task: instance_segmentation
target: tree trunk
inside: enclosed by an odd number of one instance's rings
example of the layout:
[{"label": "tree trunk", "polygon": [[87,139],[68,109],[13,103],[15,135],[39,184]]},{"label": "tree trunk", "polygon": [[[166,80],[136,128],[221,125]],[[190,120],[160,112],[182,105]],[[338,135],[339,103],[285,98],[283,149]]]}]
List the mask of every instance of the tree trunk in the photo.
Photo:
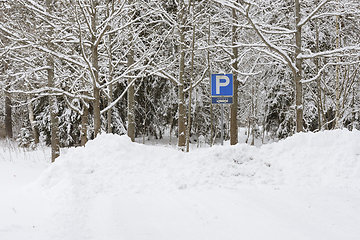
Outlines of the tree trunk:
[{"label": "tree trunk", "polygon": [[7,91],[5,94],[5,133],[7,138],[13,138],[12,123],[12,116],[11,99],[10,95]]},{"label": "tree trunk", "polygon": [[[212,147],[213,143],[213,121],[212,117],[213,113],[213,105],[211,99],[211,93],[210,95],[210,147]],[[210,83],[211,85],[211,66],[210,55],[210,51],[208,47],[207,52],[207,56],[208,74]],[[207,42],[208,46],[210,46],[211,40],[211,16],[209,13],[208,20],[208,37]],[[210,1],[207,3],[209,4],[208,8],[210,11]]]},{"label": "tree trunk", "polygon": [[[53,96],[49,96],[50,117],[51,141],[51,162],[54,162],[56,158],[60,156],[59,135],[58,123],[58,119],[57,115],[58,113],[56,96],[51,95]],[[54,60],[52,56],[53,55],[48,54],[47,59],[48,68],[47,73],[48,87],[50,88],[54,87]],[[46,5],[48,13],[49,12],[51,12],[52,8],[52,0],[46,0]],[[48,33],[49,37],[53,35],[53,29],[54,28],[50,27]],[[51,45],[47,46],[51,49],[52,47]],[[51,44],[50,42],[49,40],[49,44]]]},{"label": "tree trunk", "polygon": [[93,90],[94,95],[94,99],[93,103],[94,103],[93,109],[94,113],[94,137],[96,138],[97,136],[100,132],[101,125],[100,104],[100,91],[99,89],[95,84]]},{"label": "tree trunk", "polygon": [[[13,137],[12,124],[12,116],[11,101],[11,97],[9,93],[7,92],[9,89],[10,84],[6,84],[8,85],[5,90],[4,93],[5,91],[5,135],[7,138],[11,138]],[[3,72],[4,76],[8,68],[8,65],[6,61],[4,61],[4,67]]]},{"label": "tree trunk", "polygon": [[[238,142],[238,132],[237,119],[238,97],[238,83],[237,78],[238,62],[237,57],[238,59],[238,49],[237,47],[233,47],[233,60],[232,58],[233,64],[232,62],[233,74],[233,80],[234,86],[233,84],[234,89],[233,98],[233,104],[231,105],[230,130],[230,145],[236,145]],[[237,28],[235,24],[235,22],[237,19],[236,13],[235,9],[232,9],[233,24],[232,29],[232,46],[236,45],[236,34]]]},{"label": "tree trunk", "polygon": [[298,26],[298,22],[299,23],[301,19],[300,10],[300,0],[295,0],[295,20],[296,30],[295,34],[296,48],[295,53],[296,63],[295,63],[297,70],[294,74],[295,92],[295,102],[296,108],[295,106],[296,114],[296,132],[302,132],[303,130],[303,112],[302,85],[301,81],[302,75],[302,59],[298,59],[297,57],[301,52],[302,47],[301,40],[301,26]]},{"label": "tree trunk", "polygon": [[[110,108],[107,112],[107,133],[112,133],[112,109]],[[112,103],[113,87],[111,84],[109,87],[109,93],[110,99],[108,100],[109,102],[108,106],[109,105]],[[111,76],[110,78],[112,78]]]},{"label": "tree trunk", "polygon": [[[317,80],[317,105],[318,117],[318,121],[319,126],[318,128],[320,132],[322,130],[323,122],[323,116],[322,95],[321,82],[321,78],[320,76]],[[315,21],[316,31],[316,52],[320,52],[319,43],[319,26],[317,18]],[[316,68],[316,73],[320,72],[319,71],[319,58],[316,58],[314,59]]]},{"label": "tree trunk", "polygon": [[[338,65],[336,65],[336,74],[335,93],[335,98],[336,96],[335,105],[335,129],[338,129],[340,126],[340,83],[340,66]],[[339,16],[336,16],[336,36],[337,34],[336,41],[336,48],[337,50],[340,46],[340,42],[339,25]],[[337,63],[341,62],[340,61],[340,59],[338,56],[337,58]],[[337,7],[337,12],[338,10],[338,5]]]},{"label": "tree trunk", "polygon": [[[143,118],[144,116],[143,125],[143,134],[142,132],[143,138],[143,144],[145,144],[146,132],[146,128],[147,112],[147,99],[145,98],[144,114]],[[144,84],[145,86],[144,92],[144,96],[146,96],[147,90],[147,82],[146,79]],[[170,143],[171,141],[171,130],[170,132]]]},{"label": "tree trunk", "polygon": [[189,97],[188,116],[187,128],[186,147],[186,152],[189,152],[190,137],[191,131],[191,122],[192,96],[193,87],[192,86],[193,82],[194,70],[194,61],[195,35],[195,31],[196,29],[194,23],[194,8],[195,2],[196,1],[192,0],[192,36],[191,55],[191,73],[190,82]]},{"label": "tree trunk", "polygon": [[178,107],[178,117],[179,115],[178,124],[178,148],[184,151],[184,149],[186,141],[186,117],[184,101],[184,83],[185,61],[185,42],[184,44],[185,39],[184,18],[185,18],[184,14],[184,8],[185,8],[183,0],[180,0],[179,4],[179,8],[180,8],[178,16],[180,28],[179,30],[180,40],[180,57],[179,61],[180,61],[179,73],[178,100],[179,100]]},{"label": "tree trunk", "polygon": [[[127,134],[130,138],[133,143],[135,140],[135,113],[134,94],[135,90],[134,89],[134,85],[133,85],[129,87],[128,92],[128,115],[127,113],[128,123]],[[128,84],[130,84],[131,80],[130,78],[128,81]],[[131,60],[130,61],[128,57],[128,64],[130,64]]]},{"label": "tree trunk", "polygon": [[[251,141],[250,145],[254,145],[255,133],[255,126],[256,124],[255,119],[256,121],[255,114],[255,106],[256,104],[254,102],[256,98],[254,88],[254,84],[252,81],[251,86],[251,119]],[[250,133],[249,134],[250,136]]]},{"label": "tree trunk", "polygon": [[[108,51],[109,77],[109,82],[112,82],[113,79],[114,69],[112,62],[113,54],[112,48],[113,46],[112,42],[114,33],[109,33],[109,47]],[[107,112],[107,133],[112,133],[112,109],[110,108]],[[113,100],[112,98],[113,96],[113,86],[111,83],[109,86],[109,93],[108,106],[109,104],[109,107]],[[110,17],[110,15],[114,13],[114,2],[113,0],[110,4],[112,5],[108,8],[108,17]]]},{"label": "tree trunk", "polygon": [[85,146],[88,140],[87,136],[88,120],[88,112],[89,112],[87,107],[85,105],[83,115],[81,115],[81,146]]},{"label": "tree trunk", "polygon": [[[54,162],[56,158],[60,156],[59,135],[58,123],[58,119],[57,114],[58,114],[56,97],[54,96],[49,96],[50,115],[51,127],[51,154],[51,161]],[[53,59],[50,55],[48,58],[48,68],[49,66],[48,73],[48,87],[53,87],[54,75],[54,61]]]},{"label": "tree trunk", "polygon": [[[133,84],[129,87],[127,96],[128,98],[128,110],[127,117],[128,123],[127,130],[127,134],[130,138],[132,142],[135,142],[135,106],[134,95],[135,91],[134,88],[134,84]],[[132,33],[133,29],[132,30],[131,24],[129,29],[130,31],[128,42],[129,40],[130,48],[131,48],[127,56],[127,65],[129,69],[134,62],[134,54],[133,45],[132,41],[133,41]],[[128,84],[129,84],[133,81],[131,77],[128,79]],[[129,11],[129,17],[132,17],[132,11]],[[131,5],[133,1],[129,0],[129,5]],[[131,72],[129,75],[131,76]]]},{"label": "tree trunk", "polygon": [[99,75],[98,54],[98,47],[99,46],[95,45],[97,38],[95,34],[96,34],[97,29],[96,25],[97,15],[97,11],[96,9],[98,4],[97,1],[92,1],[91,24],[91,26],[93,34],[91,37],[91,42],[92,60],[93,82],[93,89],[94,99],[93,103],[94,119],[94,137],[96,138],[97,136],[100,132],[101,125],[100,104],[100,90],[98,86],[99,84]]},{"label": "tree trunk", "polygon": [[251,125],[251,119],[249,114],[248,118],[248,122],[247,137],[245,143],[248,143],[250,137]]},{"label": "tree trunk", "polygon": [[33,134],[34,139],[34,143],[37,144],[39,143],[39,136],[37,128],[35,126],[35,120],[33,108],[31,101],[30,103],[31,98],[32,97],[28,96],[28,108],[29,118]]}]

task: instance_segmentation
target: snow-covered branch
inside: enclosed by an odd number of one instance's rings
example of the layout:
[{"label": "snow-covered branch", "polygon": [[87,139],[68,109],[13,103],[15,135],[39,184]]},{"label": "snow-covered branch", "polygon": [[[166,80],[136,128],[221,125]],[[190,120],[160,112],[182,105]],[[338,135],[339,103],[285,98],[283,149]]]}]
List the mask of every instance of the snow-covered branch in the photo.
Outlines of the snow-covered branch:
[{"label": "snow-covered branch", "polygon": [[321,8],[327,4],[330,0],[325,0],[319,4],[308,16],[299,22],[297,26],[300,27],[301,27],[307,23]]},{"label": "snow-covered branch", "polygon": [[[297,58],[300,59],[308,59],[320,57],[332,57],[336,54],[338,53],[342,53],[348,51],[360,51],[360,46],[349,46],[345,47],[328,51],[313,53],[307,54],[303,53],[299,54]],[[351,56],[351,53],[349,53],[349,56]]]},{"label": "snow-covered branch", "polygon": [[329,66],[347,66],[351,65],[360,64],[360,61],[357,61],[353,62],[343,62],[335,63],[333,62],[327,63],[318,71],[317,75],[309,79],[304,79],[300,81],[303,83],[308,83],[316,80],[320,78],[321,76]]}]

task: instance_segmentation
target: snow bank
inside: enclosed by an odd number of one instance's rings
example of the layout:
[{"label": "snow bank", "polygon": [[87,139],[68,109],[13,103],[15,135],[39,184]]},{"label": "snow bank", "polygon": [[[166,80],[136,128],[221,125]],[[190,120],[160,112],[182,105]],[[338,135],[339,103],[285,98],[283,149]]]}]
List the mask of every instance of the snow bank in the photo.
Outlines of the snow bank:
[{"label": "snow bank", "polygon": [[314,133],[300,133],[282,141],[264,146],[260,150],[261,154],[271,163],[279,166],[282,170],[284,183],[288,184],[304,186],[336,186],[340,187],[353,186],[360,186],[360,131],[349,131],[345,129],[343,130],[337,130]]},{"label": "snow bank", "polygon": [[273,185],[286,184],[304,186],[330,186],[353,187],[360,186],[360,131],[337,130],[317,133],[301,133],[282,141],[264,146],[260,148],[252,147],[245,144],[240,144],[233,146],[207,148],[199,149],[189,153],[180,152],[174,149],[155,146],[149,146],[133,143],[125,136],[103,134],[94,140],[88,142],[85,148],[73,148],[57,159],[55,163],[40,176],[37,183],[50,189],[69,190],[75,194],[80,191],[92,194],[100,193],[151,192],[160,190],[171,191],[189,188],[201,189],[218,188],[235,188],[246,185],[259,184]]}]

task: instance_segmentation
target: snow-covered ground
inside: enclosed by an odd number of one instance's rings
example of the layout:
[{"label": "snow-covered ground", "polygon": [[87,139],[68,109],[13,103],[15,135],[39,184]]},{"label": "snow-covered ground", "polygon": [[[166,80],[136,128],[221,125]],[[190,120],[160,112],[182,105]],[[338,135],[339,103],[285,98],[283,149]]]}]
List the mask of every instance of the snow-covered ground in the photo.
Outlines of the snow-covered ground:
[{"label": "snow-covered ground", "polygon": [[144,145],[132,142],[125,136],[103,135],[88,143],[85,148],[70,148],[53,164],[46,163],[49,154],[44,149],[31,152],[18,152],[6,147],[0,148],[0,240],[198,240],[202,239],[211,240],[276,240],[360,240],[360,135],[359,131],[336,130],[316,133],[301,133],[282,141],[255,148],[245,144],[195,149],[189,153],[182,153],[170,147]]}]

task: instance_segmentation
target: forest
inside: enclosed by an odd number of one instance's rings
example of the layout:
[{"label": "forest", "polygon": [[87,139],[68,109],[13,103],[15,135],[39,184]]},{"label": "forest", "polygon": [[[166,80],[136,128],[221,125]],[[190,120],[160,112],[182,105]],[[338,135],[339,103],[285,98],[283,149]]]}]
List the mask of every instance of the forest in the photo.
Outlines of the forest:
[{"label": "forest", "polygon": [[151,138],[161,139],[167,133],[178,139],[178,148],[189,152],[189,144],[202,141],[211,146],[220,135],[220,105],[211,103],[210,78],[211,73],[232,73],[234,77],[234,104],[224,106],[224,121],[225,137],[233,145],[238,143],[238,128],[247,128],[248,143],[253,144],[255,139],[283,139],[298,132],[319,131],[343,128],[360,130],[360,82],[357,72],[360,66],[360,2],[356,0],[135,0],[0,0],[0,137],[14,138],[21,147],[34,148],[41,141],[52,147],[52,161],[58,156],[62,147],[84,146],[89,139],[94,139],[101,133],[127,134],[132,141],[139,137],[144,143]]}]

